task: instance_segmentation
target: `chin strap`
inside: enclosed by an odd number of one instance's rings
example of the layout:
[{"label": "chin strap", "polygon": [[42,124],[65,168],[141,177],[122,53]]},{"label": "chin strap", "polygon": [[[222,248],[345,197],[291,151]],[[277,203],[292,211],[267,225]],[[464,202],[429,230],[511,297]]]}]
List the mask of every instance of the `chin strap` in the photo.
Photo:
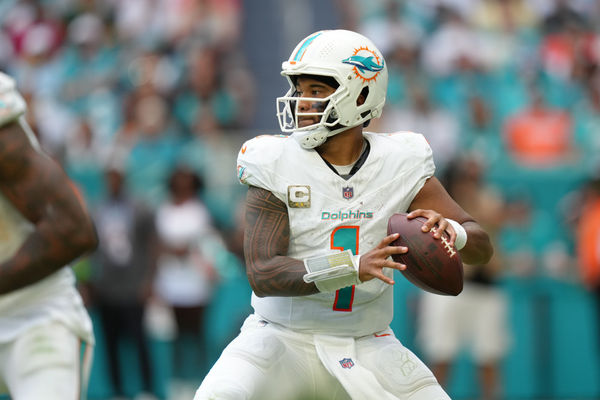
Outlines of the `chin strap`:
[{"label": "chin strap", "polygon": [[319,127],[312,130],[300,131],[294,131],[291,135],[300,145],[302,147],[306,149],[312,149],[319,146],[324,143],[327,139],[330,132],[327,128],[323,127]]},{"label": "chin strap", "polygon": [[291,135],[303,148],[308,149],[312,149],[317,147],[324,143],[328,138],[351,128],[353,126],[341,126],[336,129],[332,130],[324,126],[319,126],[313,129],[294,131]]}]

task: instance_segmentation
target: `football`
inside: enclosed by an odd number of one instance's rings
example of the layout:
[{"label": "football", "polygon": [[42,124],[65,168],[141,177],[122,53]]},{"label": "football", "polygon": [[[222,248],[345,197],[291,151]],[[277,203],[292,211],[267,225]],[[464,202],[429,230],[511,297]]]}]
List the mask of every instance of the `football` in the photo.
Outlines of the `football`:
[{"label": "football", "polygon": [[388,234],[399,233],[399,238],[392,242],[391,246],[404,246],[408,248],[408,252],[404,254],[396,254],[392,256],[395,261],[406,265],[406,269],[401,272],[411,283],[424,290],[435,294],[457,296],[463,289],[463,265],[459,252],[449,241],[449,236],[445,231],[440,239],[433,238],[435,228],[428,232],[422,232],[421,227],[428,220],[422,216],[407,220],[407,213],[396,213],[388,219]]}]

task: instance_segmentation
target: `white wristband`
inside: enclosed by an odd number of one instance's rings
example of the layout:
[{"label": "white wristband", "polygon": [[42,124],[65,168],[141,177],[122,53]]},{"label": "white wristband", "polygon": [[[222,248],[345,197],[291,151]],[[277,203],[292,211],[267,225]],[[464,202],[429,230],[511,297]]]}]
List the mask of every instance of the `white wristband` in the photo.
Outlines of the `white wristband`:
[{"label": "white wristband", "polygon": [[329,292],[361,283],[358,276],[360,261],[360,256],[353,256],[351,250],[347,250],[342,252],[303,260],[307,271],[303,278],[306,283],[314,282],[320,292]]},{"label": "white wristband", "polygon": [[448,218],[445,218],[454,229],[456,233],[456,237],[455,242],[454,244],[457,250],[461,250],[466,245],[467,239],[467,235],[466,231],[462,225],[456,221],[453,220]]}]

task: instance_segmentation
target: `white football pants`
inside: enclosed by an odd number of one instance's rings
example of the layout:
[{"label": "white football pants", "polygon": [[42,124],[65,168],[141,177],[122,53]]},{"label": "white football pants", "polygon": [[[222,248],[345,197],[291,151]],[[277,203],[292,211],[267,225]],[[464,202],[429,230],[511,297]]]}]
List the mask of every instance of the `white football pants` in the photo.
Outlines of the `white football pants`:
[{"label": "white football pants", "polygon": [[359,338],[351,338],[299,333],[265,321],[255,314],[246,319],[239,336],[229,344],[204,380],[196,393],[194,400],[349,400],[386,400],[390,399],[417,400],[450,400],[449,396],[444,392],[431,372],[413,353],[403,346],[390,329],[377,334]]},{"label": "white football pants", "polygon": [[86,394],[93,350],[93,346],[86,343],[83,357],[81,351],[82,345],[81,340],[61,323],[55,322],[31,328],[12,342],[0,343],[0,393],[9,392],[12,400],[80,400],[86,398]]}]

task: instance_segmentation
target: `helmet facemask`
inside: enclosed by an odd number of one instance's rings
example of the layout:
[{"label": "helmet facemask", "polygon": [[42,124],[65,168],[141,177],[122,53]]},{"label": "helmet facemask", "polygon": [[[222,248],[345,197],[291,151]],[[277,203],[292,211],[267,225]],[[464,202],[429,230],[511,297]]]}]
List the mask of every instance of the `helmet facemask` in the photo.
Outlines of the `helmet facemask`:
[{"label": "helmet facemask", "polygon": [[[327,97],[299,97],[295,86],[291,83],[292,86],[284,96],[277,98],[277,118],[282,131],[288,133],[312,131],[316,129],[323,128],[331,129],[340,123],[340,119],[336,110],[337,99],[344,95],[342,92],[344,88],[338,87],[338,89]],[[308,126],[301,127],[301,123],[302,117],[317,117],[318,121]],[[299,107],[302,102],[302,104],[311,103],[307,111],[301,111]]]}]

